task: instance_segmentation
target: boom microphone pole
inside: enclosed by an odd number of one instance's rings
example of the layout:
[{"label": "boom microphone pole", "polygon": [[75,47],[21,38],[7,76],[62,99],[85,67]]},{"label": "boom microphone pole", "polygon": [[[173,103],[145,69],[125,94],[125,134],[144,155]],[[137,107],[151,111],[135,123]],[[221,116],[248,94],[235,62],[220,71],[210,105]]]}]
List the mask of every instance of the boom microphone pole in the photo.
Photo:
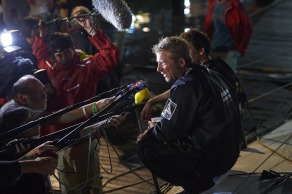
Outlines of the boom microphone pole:
[{"label": "boom microphone pole", "polygon": [[[66,17],[61,19],[60,17],[53,20],[52,21],[44,22],[44,27],[50,26],[51,25],[60,23],[65,22],[71,21],[72,20],[76,18],[87,18],[91,16],[98,15],[100,14],[98,13],[94,10],[92,12],[83,14],[79,14],[78,16]],[[40,26],[38,25],[35,25],[32,27],[36,29]]]},{"label": "boom microphone pole", "polygon": [[121,90],[121,89],[126,87],[127,86],[122,86],[117,88],[116,88],[106,92],[100,94],[94,97],[84,101],[65,108],[55,112],[51,114],[40,118],[30,122],[18,127],[4,133],[0,134],[0,143],[9,141],[10,140],[14,138],[32,128],[36,126],[44,123],[54,118],[62,115],[73,110],[81,107],[85,105],[99,100],[105,97],[107,97],[111,94],[116,93]]},{"label": "boom microphone pole", "polygon": [[[31,150],[43,143],[47,142],[48,141],[52,141],[55,146],[59,140],[74,129],[80,125],[80,123],[79,123],[61,130],[57,131],[41,137],[37,138],[21,138],[7,144],[0,150],[2,152],[8,152],[6,153],[16,152],[16,148],[15,145],[21,143],[26,145],[30,144],[30,150]],[[74,144],[78,143],[87,139],[91,134],[89,134],[84,137],[80,137],[80,135],[75,133],[75,134],[71,136],[71,139],[58,144],[58,150],[64,149],[66,147],[70,147]],[[114,115],[119,115],[117,114],[125,113],[125,115],[137,107],[134,103],[133,105],[124,107],[119,109],[112,112],[107,113],[99,117],[99,120],[104,120]],[[89,125],[94,128],[98,128],[104,124],[100,122],[96,124],[94,124],[90,123]]]},{"label": "boom microphone pole", "polygon": [[101,115],[105,114],[105,113],[113,108],[124,99],[127,98],[138,90],[141,90],[147,87],[147,86],[146,82],[141,81],[134,84],[128,88],[127,87],[125,93],[121,95],[117,98],[110,104],[103,109],[95,115],[90,118],[86,121],[84,122],[76,128],[61,139],[57,142],[57,145],[59,145],[66,141],[73,135],[77,133],[79,133],[80,130],[90,125],[93,121],[97,122],[97,121],[101,120]]}]

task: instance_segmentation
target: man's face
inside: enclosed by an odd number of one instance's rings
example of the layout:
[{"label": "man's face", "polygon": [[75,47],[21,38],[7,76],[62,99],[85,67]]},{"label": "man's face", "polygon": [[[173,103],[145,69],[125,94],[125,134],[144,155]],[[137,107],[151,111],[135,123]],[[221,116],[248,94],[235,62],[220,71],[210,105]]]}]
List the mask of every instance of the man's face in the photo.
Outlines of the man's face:
[{"label": "man's face", "polygon": [[37,80],[35,80],[31,85],[31,90],[30,88],[29,94],[25,95],[27,96],[26,101],[26,106],[34,110],[42,111],[46,110],[47,106],[47,96],[45,92],[45,88],[43,84]]},{"label": "man's face", "polygon": [[201,63],[202,55],[200,55],[200,50],[198,50],[193,46],[192,42],[188,41],[187,40],[187,44],[190,50],[190,55],[192,59],[193,64],[194,63],[199,63],[197,64]]},{"label": "man's face", "polygon": [[160,53],[156,53],[156,60],[158,64],[157,69],[157,71],[161,73],[164,77],[166,81],[167,82],[174,81],[178,79],[182,74],[183,73],[183,69],[184,63],[182,64],[180,60],[177,62],[171,58],[169,53],[165,52],[158,52]]},{"label": "man's face", "polygon": [[63,51],[54,53],[55,60],[59,63],[65,65],[70,65],[72,62],[74,58],[74,53],[75,53],[73,49],[69,47],[69,48],[64,49]]}]

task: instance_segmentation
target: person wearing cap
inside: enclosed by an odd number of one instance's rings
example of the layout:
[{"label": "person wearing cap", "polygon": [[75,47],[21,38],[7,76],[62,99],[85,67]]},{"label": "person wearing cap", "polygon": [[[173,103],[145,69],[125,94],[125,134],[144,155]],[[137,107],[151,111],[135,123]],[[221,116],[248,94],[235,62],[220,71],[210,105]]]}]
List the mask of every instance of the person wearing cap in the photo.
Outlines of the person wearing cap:
[{"label": "person wearing cap", "polygon": [[[89,41],[87,31],[76,21],[73,20],[70,22],[71,26],[67,31],[67,33],[71,36],[74,41],[74,46],[76,49],[80,49],[81,52],[85,52],[86,54],[93,55],[97,52],[99,52],[97,48]],[[119,77],[121,69],[121,65],[119,64],[117,68],[113,71],[110,72],[100,80],[97,86],[97,93],[101,93],[112,89],[119,86]],[[82,15],[88,15],[87,17],[91,20],[93,24],[99,23],[98,20],[97,16],[92,14],[92,13],[87,7],[83,6],[77,6],[75,7],[74,7],[71,13],[71,17],[76,17]]]},{"label": "person wearing cap", "polygon": [[[54,111],[83,101],[96,96],[96,88],[99,83],[100,79],[115,68],[119,61],[120,52],[117,46],[115,46],[101,29],[94,28],[89,18],[80,17],[75,19],[84,29],[88,34],[88,38],[91,42],[99,51],[92,56],[85,55],[75,50],[72,38],[66,33],[55,32],[52,36],[47,36],[42,20],[40,23],[40,33],[35,39],[32,49],[39,62],[39,69],[46,69],[49,77],[55,90],[55,97],[52,103],[49,99],[47,110]],[[88,160],[87,153],[83,151],[88,149],[89,143],[85,142],[64,150],[59,153],[59,169],[61,169],[60,176],[60,182],[65,183],[61,187],[62,192],[70,193],[75,191],[67,191],[68,188],[71,188],[80,184],[86,182],[85,186],[81,188],[75,188],[82,193],[88,193],[90,189],[95,190],[95,194],[101,192],[101,180],[99,174],[99,164],[93,161],[89,166],[90,170],[90,177],[98,177],[98,178],[86,181],[87,175],[84,170],[87,165]],[[61,129],[51,125],[49,129],[42,130],[43,135]],[[96,145],[97,141],[95,140],[92,145]],[[81,174],[77,172],[82,171]],[[68,127],[68,125],[63,127]]]}]

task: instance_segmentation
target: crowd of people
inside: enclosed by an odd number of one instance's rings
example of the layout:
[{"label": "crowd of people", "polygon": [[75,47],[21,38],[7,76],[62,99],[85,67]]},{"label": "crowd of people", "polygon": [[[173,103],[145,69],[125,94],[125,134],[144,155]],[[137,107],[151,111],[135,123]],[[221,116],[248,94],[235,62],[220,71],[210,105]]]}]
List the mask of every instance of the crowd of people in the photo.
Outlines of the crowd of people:
[{"label": "crowd of people", "polygon": [[[2,0],[2,8],[6,7],[3,19],[7,27],[19,27],[21,38],[18,43],[22,52],[16,50],[6,55],[5,62],[14,64],[17,75],[10,79],[6,78],[7,87],[1,92],[0,137],[2,149],[12,144],[13,151],[1,150],[0,155],[0,193],[46,193],[51,190],[48,175],[52,175],[58,169],[60,186],[62,193],[74,194],[103,193],[99,164],[98,153],[98,139],[101,133],[92,127],[87,127],[74,134],[79,137],[87,136],[91,139],[58,151],[58,144],[52,140],[33,147],[12,139],[27,138],[38,138],[56,133],[82,122],[95,115],[114,101],[114,95],[80,107],[22,131],[18,131],[23,126],[58,111],[85,101],[120,84],[114,73],[120,62],[120,50],[101,29],[94,25],[95,21],[90,14],[91,4],[84,1],[66,7],[74,19],[68,29],[59,28],[53,29],[45,23],[56,16],[56,1],[48,1],[28,0],[22,9],[28,8],[18,17],[11,17],[12,12],[18,9],[12,2]],[[141,119],[148,122],[148,128],[137,137],[138,155],[145,166],[156,176],[174,185],[179,185],[185,189],[182,193],[195,194],[205,191],[214,185],[214,179],[230,170],[237,160],[240,150],[244,145],[244,136],[241,125],[241,115],[246,103],[246,97],[242,86],[235,72],[237,65],[237,57],[245,53],[252,31],[252,26],[247,14],[239,0],[209,0],[205,27],[206,33],[197,29],[192,28],[178,36],[163,37],[152,49],[157,61],[157,71],[169,82],[173,84],[169,90],[148,100],[141,112]],[[100,123],[99,127],[118,127],[125,119],[124,114],[112,116]],[[150,122],[154,105],[161,102],[165,103],[158,122]],[[18,136],[2,139],[12,132]],[[39,186],[31,186],[38,182]]]}]

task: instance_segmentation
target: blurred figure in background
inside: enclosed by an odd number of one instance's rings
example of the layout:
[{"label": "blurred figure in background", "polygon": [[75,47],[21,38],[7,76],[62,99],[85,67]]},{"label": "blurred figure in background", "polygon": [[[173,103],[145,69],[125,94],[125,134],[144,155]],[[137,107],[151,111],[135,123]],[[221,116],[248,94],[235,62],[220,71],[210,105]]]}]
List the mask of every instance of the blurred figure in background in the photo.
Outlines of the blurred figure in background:
[{"label": "blurred figure in background", "polygon": [[252,24],[250,19],[245,9],[241,3],[237,0],[209,0],[205,24],[205,29],[207,33],[211,40],[211,57],[215,58],[219,57],[226,61],[234,71],[237,69],[237,61],[238,57],[244,55],[248,45],[252,32]]},{"label": "blurred figure in background", "polygon": [[[30,9],[27,1],[25,0],[2,0],[3,15],[4,27],[9,30],[15,30],[21,23],[24,17],[28,16]],[[3,26],[1,26],[2,27],[3,29]]]},{"label": "blurred figure in background", "polygon": [[27,51],[31,53],[32,51],[32,45],[34,41],[34,38],[37,32],[37,27],[39,19],[35,17],[30,16],[26,16],[28,17],[23,18],[21,25],[18,28],[20,36],[20,37],[16,44],[22,48],[20,49]]},{"label": "blurred figure in background", "polygon": [[52,13],[54,6],[54,0],[27,0],[28,3],[30,7],[30,11],[29,16],[35,17],[42,20],[46,21],[50,19],[53,13]]}]

